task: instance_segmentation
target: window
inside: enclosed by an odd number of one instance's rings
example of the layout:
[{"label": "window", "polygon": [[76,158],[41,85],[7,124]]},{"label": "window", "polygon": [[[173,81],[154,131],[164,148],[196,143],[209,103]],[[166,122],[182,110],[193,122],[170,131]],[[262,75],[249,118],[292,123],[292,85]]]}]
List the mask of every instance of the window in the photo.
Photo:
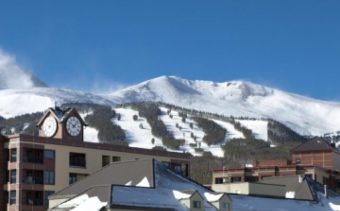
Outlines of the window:
[{"label": "window", "polygon": [[10,191],[10,197],[9,195],[10,201],[10,205],[16,204],[16,191],[15,190],[13,191],[14,190]]},{"label": "window", "polygon": [[77,180],[77,174],[73,173],[70,173],[69,176],[69,184],[72,184],[76,182]]},{"label": "window", "polygon": [[10,183],[16,183],[16,170],[11,170],[10,173]]},{"label": "window", "polygon": [[117,162],[121,160],[121,158],[117,156],[113,156],[112,158],[112,162]]},{"label": "window", "polygon": [[223,178],[215,178],[215,184],[223,184]]},{"label": "window", "polygon": [[110,156],[103,155],[102,158],[102,165],[103,167],[109,164],[110,162]]},{"label": "window", "polygon": [[28,191],[25,193],[26,197],[26,205],[43,205],[43,192],[41,191]]},{"label": "window", "polygon": [[44,155],[45,159],[54,159],[55,157],[55,151],[51,150],[44,150]]},{"label": "window", "polygon": [[193,208],[201,208],[201,201],[193,201]]},{"label": "window", "polygon": [[53,192],[55,191],[45,191],[44,194],[44,205],[48,205],[49,200],[48,199],[49,196],[55,193]]},{"label": "window", "polygon": [[231,177],[231,181],[232,183],[235,182],[240,182],[241,181],[241,177]]},{"label": "window", "polygon": [[72,184],[88,176],[87,174],[80,174],[74,173],[70,173],[69,176],[69,184]]},{"label": "window", "polygon": [[23,158],[24,162],[33,163],[43,163],[43,150],[37,149],[31,149],[28,148],[24,149],[24,151]]},{"label": "window", "polygon": [[86,158],[85,154],[79,153],[70,153],[70,158],[69,165],[72,167],[81,167],[86,168]]},{"label": "window", "polygon": [[44,172],[39,170],[24,170],[23,181],[24,184],[44,184]]},{"label": "window", "polygon": [[222,203],[222,208],[225,209],[230,209],[230,204],[225,202]]},{"label": "window", "polygon": [[44,171],[44,184],[51,185],[53,185],[55,181],[53,180],[55,180],[54,176],[54,172],[52,171]]},{"label": "window", "polygon": [[10,162],[16,162],[17,160],[17,149],[16,148],[14,149],[10,149]]}]

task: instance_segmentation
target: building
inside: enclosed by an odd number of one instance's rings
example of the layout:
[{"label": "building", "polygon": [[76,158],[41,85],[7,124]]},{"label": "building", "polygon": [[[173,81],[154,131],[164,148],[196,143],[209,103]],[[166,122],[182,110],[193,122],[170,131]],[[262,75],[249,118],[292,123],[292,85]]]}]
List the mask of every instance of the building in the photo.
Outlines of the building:
[{"label": "building", "polygon": [[[252,165],[240,168],[226,168],[214,170],[213,173],[212,189],[216,191],[221,191],[231,193],[250,195],[258,195],[278,197],[284,197],[287,192],[292,191],[287,188],[289,183],[279,182],[274,182],[274,180],[280,181],[284,181],[288,178],[295,178],[291,182],[302,188],[302,186],[297,183],[299,176],[305,177],[309,177],[316,182],[326,186],[332,190],[339,192],[340,190],[340,151],[327,142],[319,139],[315,139],[302,144],[291,150],[291,154],[292,160],[269,160],[255,161]],[[311,199],[310,194],[307,198],[306,194],[301,194],[300,199]],[[273,181],[271,183],[267,181]],[[293,190],[296,192],[299,190]]]},{"label": "building", "polygon": [[175,210],[179,211],[189,210],[196,211],[211,210],[232,211],[232,199],[226,194],[218,194],[191,180],[167,168],[164,163],[151,159],[142,159],[138,160],[126,161],[113,163],[94,173],[88,177],[50,196],[50,211],[85,210],[91,208],[91,210],[108,210],[112,211],[123,210]]},{"label": "building", "polygon": [[48,205],[48,196],[68,186],[73,183],[82,179],[112,162],[122,161],[134,159],[154,158],[165,163],[176,171],[186,176],[189,174],[190,155],[158,150],[151,150],[114,145],[83,142],[83,136],[84,128],[86,124],[75,109],[68,109],[64,111],[57,109],[48,109],[37,124],[39,135],[35,136],[20,134],[8,136],[9,137],[0,136],[0,148],[1,152],[0,159],[0,164],[2,168],[0,172],[0,181],[2,185],[0,188],[0,210],[17,210],[21,211],[32,210],[38,211],[47,209]]},{"label": "building", "polygon": [[302,166],[317,166],[331,171],[336,170],[340,171],[340,152],[334,145],[322,140],[318,139],[314,139],[298,146],[291,150],[292,161],[296,164]]}]

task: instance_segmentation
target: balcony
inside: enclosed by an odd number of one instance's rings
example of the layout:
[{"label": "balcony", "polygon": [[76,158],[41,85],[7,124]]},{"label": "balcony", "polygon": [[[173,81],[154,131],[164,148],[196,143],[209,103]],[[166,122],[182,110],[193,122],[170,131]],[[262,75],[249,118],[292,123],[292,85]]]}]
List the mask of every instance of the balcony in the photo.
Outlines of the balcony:
[{"label": "balcony", "polygon": [[43,171],[29,170],[25,170],[27,171],[24,171],[23,181],[21,181],[25,184],[44,184],[44,175]]},{"label": "balcony", "polygon": [[42,164],[44,163],[44,152],[43,150],[35,149],[24,149],[23,158],[23,162],[29,163],[33,163]]}]

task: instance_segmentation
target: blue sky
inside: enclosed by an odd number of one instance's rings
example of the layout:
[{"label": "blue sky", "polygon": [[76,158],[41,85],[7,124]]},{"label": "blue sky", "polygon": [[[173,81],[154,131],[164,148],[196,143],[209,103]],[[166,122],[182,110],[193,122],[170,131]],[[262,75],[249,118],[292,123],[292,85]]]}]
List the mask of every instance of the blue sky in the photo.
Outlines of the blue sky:
[{"label": "blue sky", "polygon": [[162,75],[175,75],[189,79],[223,81],[243,79],[272,86],[289,91],[322,99],[333,100],[340,100],[340,88],[339,84],[340,70],[340,0],[326,1],[304,0],[295,1],[252,0],[247,1],[237,0],[231,1],[225,0],[205,1],[197,0],[108,0],[96,1],[76,0],[68,1],[64,0],[52,1],[45,0],[25,1],[0,1],[0,49],[15,56],[20,65],[30,70],[41,79],[51,86],[73,88],[85,90],[110,88],[122,84],[132,84]]}]

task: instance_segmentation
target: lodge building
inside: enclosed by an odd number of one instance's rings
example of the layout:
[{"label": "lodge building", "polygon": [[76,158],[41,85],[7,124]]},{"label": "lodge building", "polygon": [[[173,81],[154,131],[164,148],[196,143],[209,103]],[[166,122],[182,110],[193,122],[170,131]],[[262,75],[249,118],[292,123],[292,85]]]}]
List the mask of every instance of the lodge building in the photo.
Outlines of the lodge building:
[{"label": "lodge building", "polygon": [[8,136],[0,136],[0,164],[1,168],[0,173],[0,210],[17,211],[40,211],[48,209],[48,196],[60,190],[98,170],[112,162],[139,159],[155,159],[164,163],[170,168],[185,176],[189,176],[190,155],[186,154],[156,150],[152,150],[115,145],[84,142],[84,128],[86,124],[79,114],[76,109],[71,109],[63,110],[56,108],[54,109],[50,108],[45,112],[43,116],[37,124],[39,135],[35,136],[23,134],[12,135]]},{"label": "lodge building", "polygon": [[[330,189],[337,192],[340,192],[340,151],[333,145],[321,139],[314,139],[300,145],[291,150],[291,160],[266,160],[256,161],[252,164],[248,166],[240,168],[229,168],[217,169],[213,171],[212,189],[215,191],[239,194],[254,195],[281,196],[282,198],[283,191],[279,194],[275,193],[279,189],[284,189],[284,187],[279,187],[275,180],[282,181],[289,177],[293,178],[295,176],[308,177],[320,184],[325,185]],[[271,187],[269,187],[268,181],[274,182],[276,184]],[[282,185],[288,185],[283,183],[282,183]]]}]

